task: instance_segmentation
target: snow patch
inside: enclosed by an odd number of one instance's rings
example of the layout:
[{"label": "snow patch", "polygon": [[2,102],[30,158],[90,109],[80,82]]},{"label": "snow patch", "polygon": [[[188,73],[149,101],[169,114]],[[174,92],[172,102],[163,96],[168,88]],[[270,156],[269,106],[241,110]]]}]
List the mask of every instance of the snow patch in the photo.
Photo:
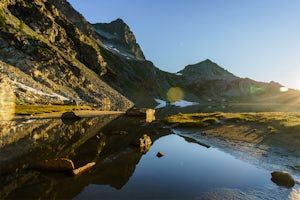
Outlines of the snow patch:
[{"label": "snow patch", "polygon": [[121,52],[117,49],[118,48],[113,47],[111,49],[119,53]]},{"label": "snow patch", "polygon": [[46,93],[39,90],[35,89],[31,87],[16,81],[10,81],[14,84],[23,89],[34,93],[42,96],[46,96],[54,98],[57,98],[61,100],[69,100],[69,99],[63,96],[56,93],[51,93],[53,94]]},{"label": "snow patch", "polygon": [[165,107],[166,107],[166,101],[159,99],[154,99],[158,104],[155,108],[155,109],[159,109]]},{"label": "snow patch", "polygon": [[180,76],[184,75],[181,73],[175,73],[175,75]]},{"label": "snow patch", "polygon": [[[180,100],[182,101],[178,101],[170,103],[170,105],[174,106],[181,107],[181,108],[195,105],[197,105],[200,103],[187,101],[185,100]],[[163,100],[159,99],[154,99],[158,105],[154,108],[157,109],[159,109],[167,106],[167,102]]]},{"label": "snow patch", "polygon": [[170,104],[178,107],[186,107],[200,104],[196,102],[191,102],[184,100],[179,101],[173,102]]},{"label": "snow patch", "polygon": [[115,51],[119,53],[120,53],[120,50],[115,47],[114,45],[107,43],[108,44],[104,44],[104,46],[111,50]]}]

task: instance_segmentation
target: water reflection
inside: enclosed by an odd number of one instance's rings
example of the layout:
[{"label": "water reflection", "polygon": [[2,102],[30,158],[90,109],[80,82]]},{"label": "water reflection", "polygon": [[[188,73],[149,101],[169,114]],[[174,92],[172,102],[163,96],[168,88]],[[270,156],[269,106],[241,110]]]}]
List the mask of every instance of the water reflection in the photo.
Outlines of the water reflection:
[{"label": "water reflection", "polygon": [[[1,179],[0,199],[8,198],[17,199],[21,198],[36,199],[52,198],[67,199],[71,199],[79,193],[86,185],[92,184],[104,184],[119,189],[125,185],[134,172],[136,166],[144,152],[139,146],[133,145],[133,142],[138,140],[148,133],[153,141],[160,136],[152,126],[146,126],[137,119],[123,116],[113,115],[103,115],[103,116],[92,118],[83,118],[71,125],[63,123],[61,119],[23,120],[13,121],[9,122],[8,126],[1,126],[1,149],[0,153]],[[75,167],[79,167],[84,165],[89,162],[96,162],[96,165],[89,171],[77,177],[71,177],[67,174],[61,173],[53,173],[38,171],[31,168],[37,163],[44,160],[58,157],[69,158],[74,162]],[[118,133],[127,133],[125,134],[116,134]]]},{"label": "water reflection", "polygon": [[[96,199],[100,197],[104,199],[225,199],[287,199],[290,194],[290,190],[286,188],[281,188],[272,183],[269,171],[261,169],[233,157],[214,148],[207,148],[195,143],[189,143],[182,138],[176,135],[168,135],[157,140],[146,155],[143,156],[136,167],[135,171],[126,185],[121,188],[108,187],[94,182],[86,186],[84,189],[75,199]],[[160,150],[166,155],[157,159],[156,154]]]},{"label": "water reflection", "polygon": [[300,104],[291,105],[287,104],[250,104],[252,103],[246,104],[241,104],[235,103],[237,104],[217,104],[193,105],[186,107],[166,106],[168,107],[161,108],[156,111],[156,115],[159,117],[163,117],[178,114],[179,112],[186,113],[208,112],[300,112]]},{"label": "water reflection", "polygon": [[[60,119],[24,120],[18,120],[6,122],[4,126],[0,126],[1,131],[0,144],[0,162],[1,184],[6,185],[1,191],[1,197],[8,195],[12,191],[26,183],[26,181],[37,178],[38,172],[28,172],[23,170],[28,169],[38,162],[44,160],[59,157],[63,157],[72,158],[76,157],[76,150],[99,132],[99,130],[110,122],[118,117],[117,115],[108,115],[95,118],[86,118],[76,122],[72,125],[65,125]],[[96,155],[91,154],[92,157]]]}]

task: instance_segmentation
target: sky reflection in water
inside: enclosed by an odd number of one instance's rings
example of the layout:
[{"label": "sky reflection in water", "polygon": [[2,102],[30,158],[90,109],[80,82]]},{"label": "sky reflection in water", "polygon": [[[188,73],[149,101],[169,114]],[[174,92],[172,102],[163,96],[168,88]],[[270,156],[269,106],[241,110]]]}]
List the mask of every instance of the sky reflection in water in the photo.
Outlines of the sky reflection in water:
[{"label": "sky reflection in water", "polygon": [[[197,144],[189,143],[177,135],[168,135],[156,141],[146,155],[144,155],[138,164],[134,173],[127,184],[119,190],[107,186],[97,185],[89,185],[74,199],[95,199],[99,198],[118,199],[212,199],[218,199],[222,197],[252,199],[252,198],[267,199],[287,199],[292,190],[276,186],[270,179],[270,172],[264,169],[260,169],[255,166],[239,160],[230,155],[220,151],[215,148],[206,148]],[[166,155],[160,158],[155,157],[158,151],[161,151]]]}]

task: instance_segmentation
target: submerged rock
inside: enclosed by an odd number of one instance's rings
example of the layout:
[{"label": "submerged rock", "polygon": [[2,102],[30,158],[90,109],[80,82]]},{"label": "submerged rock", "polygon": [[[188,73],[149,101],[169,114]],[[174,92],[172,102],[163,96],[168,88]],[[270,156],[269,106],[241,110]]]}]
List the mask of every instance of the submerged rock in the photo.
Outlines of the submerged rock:
[{"label": "submerged rock", "polygon": [[74,168],[74,164],[72,160],[65,158],[55,158],[57,159],[47,160],[46,160],[42,162],[35,165],[35,169],[36,168],[40,170],[55,171],[66,171],[73,170]]},{"label": "submerged rock", "polygon": [[161,157],[165,155],[161,152],[159,152],[155,155],[159,158]]},{"label": "submerged rock", "polygon": [[294,186],[295,185],[295,181],[293,177],[288,172],[282,171],[275,171],[271,173],[272,177],[271,180],[275,183],[280,186],[282,186],[290,188]]}]

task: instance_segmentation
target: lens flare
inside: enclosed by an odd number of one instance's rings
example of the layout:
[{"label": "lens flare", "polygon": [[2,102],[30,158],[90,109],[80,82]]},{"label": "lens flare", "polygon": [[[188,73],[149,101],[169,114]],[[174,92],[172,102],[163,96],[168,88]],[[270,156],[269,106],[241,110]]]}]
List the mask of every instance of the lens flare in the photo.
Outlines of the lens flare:
[{"label": "lens flare", "polygon": [[167,98],[169,102],[174,102],[179,101],[184,99],[184,91],[179,87],[172,87],[168,90],[167,94]]},{"label": "lens flare", "polygon": [[2,77],[0,77],[0,121],[5,121],[10,120],[14,117],[15,111],[15,97],[13,88],[9,85],[8,80]]},{"label": "lens flare", "polygon": [[289,89],[286,87],[280,87],[280,92],[287,92]]},{"label": "lens flare", "polygon": [[258,86],[251,85],[250,88],[250,93],[253,94],[258,93],[256,92],[261,92],[265,91],[265,88],[261,87],[256,87]]}]

